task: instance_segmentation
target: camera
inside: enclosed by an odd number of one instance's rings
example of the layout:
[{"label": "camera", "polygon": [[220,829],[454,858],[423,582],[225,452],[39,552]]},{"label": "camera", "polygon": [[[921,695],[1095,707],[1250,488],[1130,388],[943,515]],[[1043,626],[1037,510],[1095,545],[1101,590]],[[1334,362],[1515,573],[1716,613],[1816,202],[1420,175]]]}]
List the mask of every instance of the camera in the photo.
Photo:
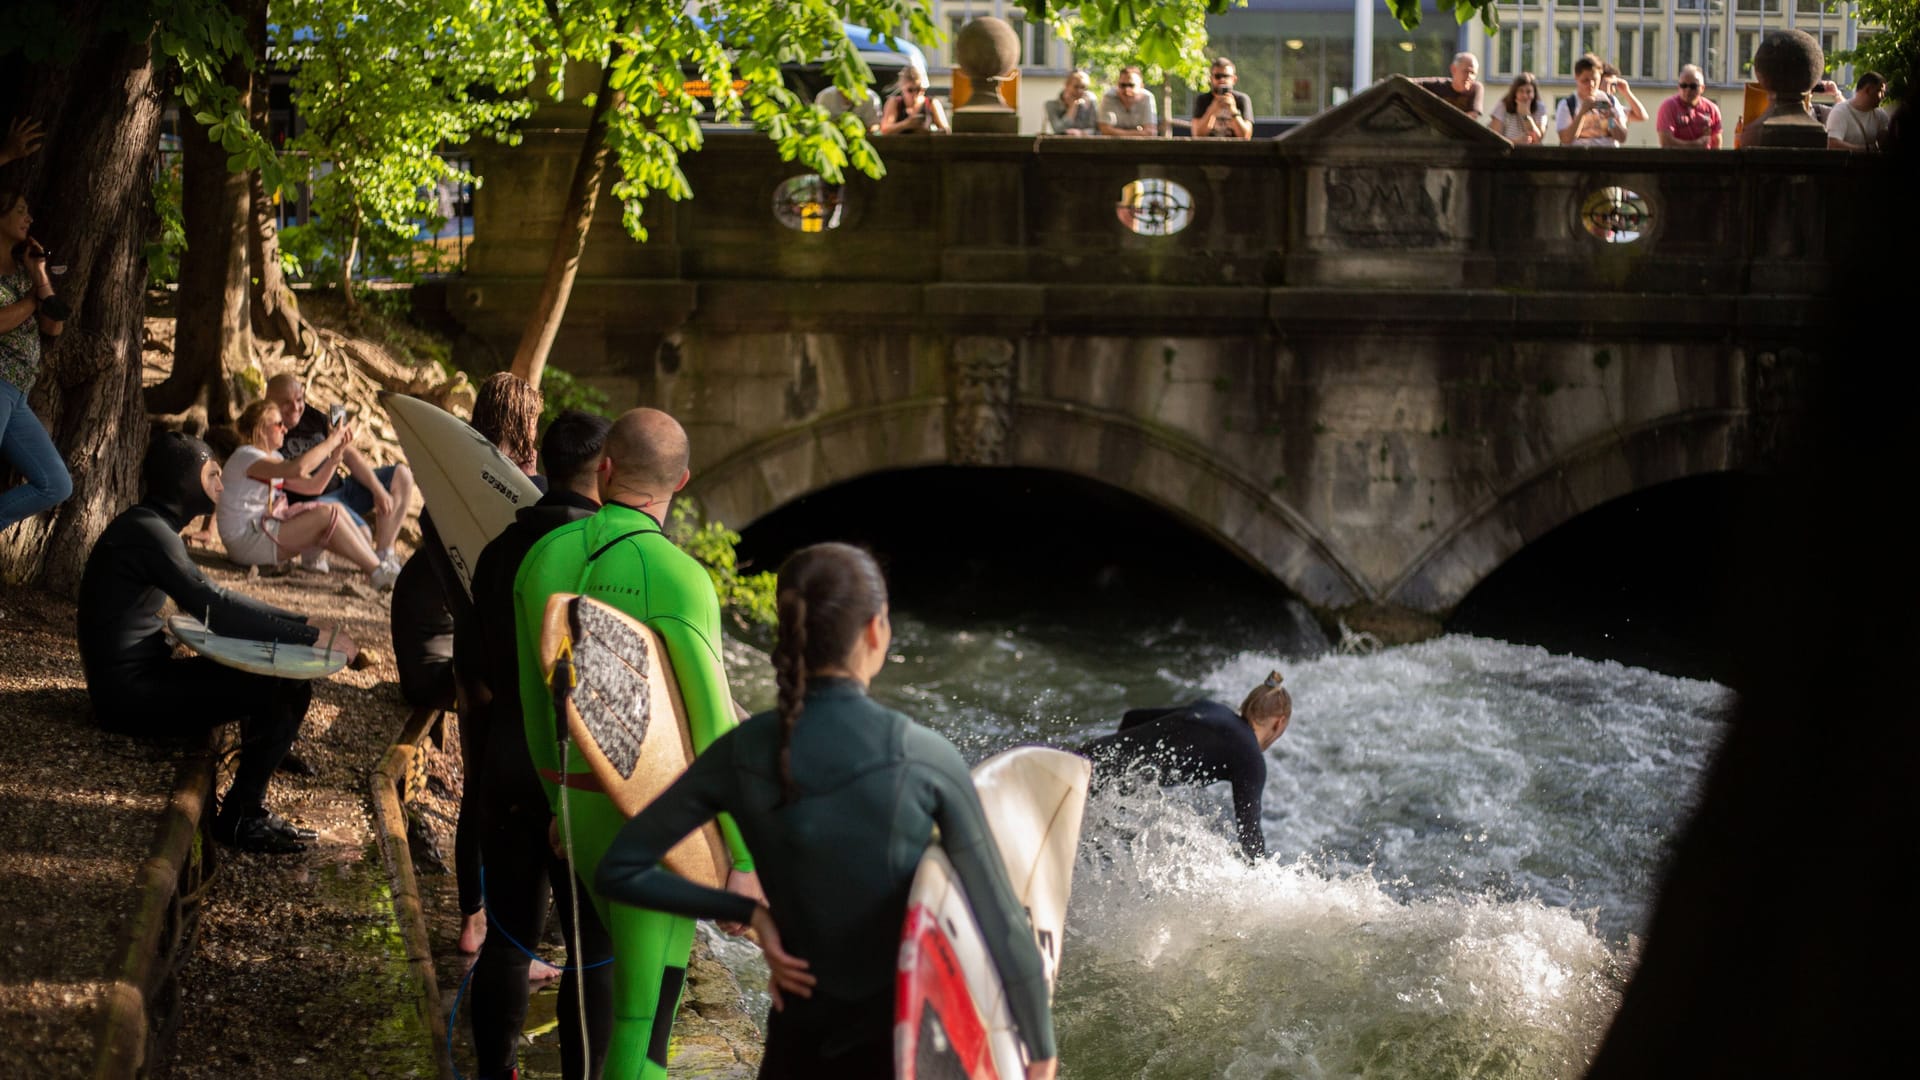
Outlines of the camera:
[{"label": "camera", "polygon": [[347,411],[344,405],[336,403],[329,407],[329,422],[331,427],[339,427],[347,418]]}]

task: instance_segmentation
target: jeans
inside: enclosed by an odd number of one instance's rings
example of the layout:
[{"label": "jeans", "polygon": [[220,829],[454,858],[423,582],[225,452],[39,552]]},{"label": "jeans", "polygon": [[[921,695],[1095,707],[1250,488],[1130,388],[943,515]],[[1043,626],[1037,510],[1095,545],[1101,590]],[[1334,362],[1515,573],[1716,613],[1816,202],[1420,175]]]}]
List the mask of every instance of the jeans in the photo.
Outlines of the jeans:
[{"label": "jeans", "polygon": [[[291,497],[293,501],[319,501],[336,503],[346,510],[356,524],[363,528],[368,528],[368,518],[372,516],[375,500],[372,491],[364,486],[352,474],[342,477],[340,484],[324,494],[317,496]],[[390,493],[397,466],[388,465],[374,470],[375,477]]]},{"label": "jeans", "polygon": [[0,456],[23,475],[23,482],[0,494],[0,530],[59,504],[72,496],[72,482],[63,460],[44,427],[27,403],[26,395],[8,380],[0,379]]}]

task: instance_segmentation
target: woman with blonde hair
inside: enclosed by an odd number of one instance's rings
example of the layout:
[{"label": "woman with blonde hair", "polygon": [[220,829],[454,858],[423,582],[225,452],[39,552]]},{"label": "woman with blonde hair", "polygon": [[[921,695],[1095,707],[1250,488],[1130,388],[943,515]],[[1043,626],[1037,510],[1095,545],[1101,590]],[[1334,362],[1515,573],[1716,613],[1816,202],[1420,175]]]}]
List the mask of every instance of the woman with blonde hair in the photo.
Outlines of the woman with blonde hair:
[{"label": "woman with blonde hair", "polygon": [[950,127],[940,102],[928,93],[927,74],[912,63],[902,68],[895,84],[894,92],[886,101],[879,126],[879,133],[885,135],[908,133],[948,133]]},{"label": "woman with blonde hair", "polygon": [[322,491],[343,457],[353,435],[351,424],[342,423],[307,452],[289,462],[279,453],[287,432],[279,405],[263,399],[244,410],[237,424],[243,443],[229,458],[223,473],[224,489],[217,504],[216,525],[231,560],[243,566],[276,565],[296,554],[321,550],[340,555],[367,574],[375,589],[390,589],[399,571],[398,564],[377,559],[368,538],[347,518],[340,504],[318,501],[288,504],[283,490],[315,495]]}]

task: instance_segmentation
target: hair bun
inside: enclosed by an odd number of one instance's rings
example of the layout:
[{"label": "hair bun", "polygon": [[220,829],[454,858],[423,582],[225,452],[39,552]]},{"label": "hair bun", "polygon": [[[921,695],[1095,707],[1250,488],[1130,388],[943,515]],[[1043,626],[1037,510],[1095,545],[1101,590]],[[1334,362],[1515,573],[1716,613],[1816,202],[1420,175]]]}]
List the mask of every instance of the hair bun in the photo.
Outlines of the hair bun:
[{"label": "hair bun", "polygon": [[1284,676],[1277,670],[1273,670],[1263,681],[1263,686],[1270,688],[1279,688],[1282,684],[1284,680]]}]

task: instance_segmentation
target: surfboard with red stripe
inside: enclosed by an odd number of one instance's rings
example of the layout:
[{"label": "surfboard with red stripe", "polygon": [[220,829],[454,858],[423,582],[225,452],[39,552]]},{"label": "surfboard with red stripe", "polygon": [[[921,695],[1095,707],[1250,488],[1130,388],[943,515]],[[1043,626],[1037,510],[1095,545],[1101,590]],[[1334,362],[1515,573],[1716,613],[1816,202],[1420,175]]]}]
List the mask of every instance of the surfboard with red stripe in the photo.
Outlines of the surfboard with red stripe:
[{"label": "surfboard with red stripe", "polygon": [[[1012,1080],[1024,1074],[1025,1058],[1002,983],[988,953],[964,889],[943,851],[936,844],[923,858],[910,891],[896,982],[895,1071],[899,1080]],[[1075,754],[1039,747],[1023,747],[996,755],[973,769],[973,778],[1015,894],[1028,911],[1050,989],[1055,982],[1072,871],[1091,770],[1090,763]]]}]

